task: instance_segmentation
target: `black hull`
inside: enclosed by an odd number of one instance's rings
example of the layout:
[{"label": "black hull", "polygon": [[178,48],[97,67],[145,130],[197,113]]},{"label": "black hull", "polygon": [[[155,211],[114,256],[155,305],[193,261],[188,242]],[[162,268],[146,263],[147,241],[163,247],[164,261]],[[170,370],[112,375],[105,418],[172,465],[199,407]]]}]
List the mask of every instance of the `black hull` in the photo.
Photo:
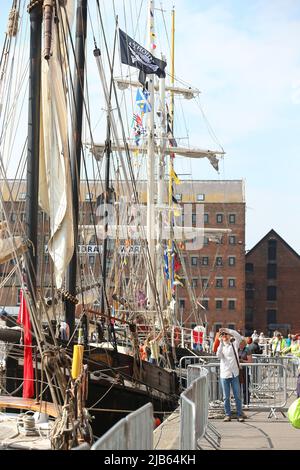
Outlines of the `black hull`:
[{"label": "black hull", "polygon": [[164,413],[172,412],[178,405],[178,399],[170,396],[156,395],[136,388],[124,387],[115,384],[110,390],[111,385],[104,381],[97,383],[89,383],[89,391],[87,407],[92,407],[98,401],[100,397],[104,397],[96,406],[89,411],[93,419],[91,424],[95,436],[99,437],[114,425],[118,421],[131,412],[150,402],[152,403],[155,417],[159,417],[162,422],[165,416]]},{"label": "black hull", "polygon": [[[179,394],[178,381],[175,371],[168,371],[147,362],[138,363],[138,373],[134,362],[133,357],[110,350],[98,348],[91,353],[86,352],[85,358],[89,365],[88,399],[86,405],[93,419],[91,425],[95,436],[99,437],[129,413],[150,402],[153,404],[155,416],[163,420],[165,413],[172,412],[178,405]],[[7,361],[7,377],[6,390],[16,396],[22,396],[22,391],[21,385],[23,376],[23,360],[10,358]],[[43,400],[52,401],[49,391],[43,394]],[[119,370],[123,372],[119,375],[115,373]],[[37,372],[40,379],[40,366]],[[20,349],[16,347],[18,351],[20,356]],[[104,371],[105,376],[100,370]],[[18,392],[14,393],[19,388]]]}]

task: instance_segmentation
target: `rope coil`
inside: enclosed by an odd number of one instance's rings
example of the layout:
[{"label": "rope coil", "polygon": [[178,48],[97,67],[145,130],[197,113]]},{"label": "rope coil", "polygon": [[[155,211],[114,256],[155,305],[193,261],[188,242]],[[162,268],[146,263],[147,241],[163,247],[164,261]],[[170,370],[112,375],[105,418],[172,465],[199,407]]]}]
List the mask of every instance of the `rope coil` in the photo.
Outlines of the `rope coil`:
[{"label": "rope coil", "polygon": [[35,420],[33,415],[25,413],[26,414],[20,414],[17,419],[17,423],[18,431],[21,432],[27,436],[33,435],[37,435],[38,433],[38,429],[37,431]]}]

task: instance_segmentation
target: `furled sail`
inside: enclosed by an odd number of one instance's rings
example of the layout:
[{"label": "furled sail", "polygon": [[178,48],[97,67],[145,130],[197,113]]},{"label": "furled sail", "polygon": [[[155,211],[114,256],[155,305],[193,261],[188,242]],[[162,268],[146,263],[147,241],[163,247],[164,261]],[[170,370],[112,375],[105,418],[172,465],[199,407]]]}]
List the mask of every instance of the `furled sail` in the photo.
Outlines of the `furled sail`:
[{"label": "furled sail", "polygon": [[[211,161],[213,159],[217,159],[217,156],[222,156],[225,152],[222,151],[205,149],[189,148],[174,146],[176,147],[171,146],[165,149],[165,155],[174,154],[182,157],[195,158],[207,158]],[[91,153],[99,160],[103,157],[105,148],[105,144],[96,144],[94,145],[86,144],[90,149]],[[126,146],[130,152],[137,151],[141,153],[145,151],[145,147],[141,146],[137,147],[131,144],[127,144]],[[112,152],[119,149],[123,150],[124,144],[120,142],[116,144],[112,142]],[[159,148],[156,144],[155,147],[155,152],[158,152]]]},{"label": "furled sail", "polygon": [[40,174],[39,189],[40,205],[50,218],[50,238],[48,244],[48,248],[54,264],[56,285],[61,288],[63,272],[71,259],[74,249],[73,212],[72,204],[71,181],[69,158],[68,127],[68,115],[66,85],[65,79],[68,67],[66,47],[64,43],[64,34],[57,28],[61,26],[65,32],[71,24],[74,15],[73,8],[73,1],[67,0],[65,8],[60,10],[62,15],[61,21],[56,22],[52,18],[52,34],[51,55],[49,60],[42,59],[42,79],[41,102],[42,113],[41,140]]}]

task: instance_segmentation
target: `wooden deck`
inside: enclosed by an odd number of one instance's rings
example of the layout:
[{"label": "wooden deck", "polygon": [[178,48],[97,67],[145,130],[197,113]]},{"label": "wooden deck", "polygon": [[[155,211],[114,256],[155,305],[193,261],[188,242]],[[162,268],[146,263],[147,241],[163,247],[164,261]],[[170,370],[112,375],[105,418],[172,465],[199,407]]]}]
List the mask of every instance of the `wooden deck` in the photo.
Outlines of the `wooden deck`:
[{"label": "wooden deck", "polygon": [[30,410],[36,412],[41,412],[45,413],[54,418],[58,417],[60,409],[57,409],[54,404],[46,401],[38,402],[34,399],[18,397],[4,396],[0,396],[0,408],[11,409]]}]

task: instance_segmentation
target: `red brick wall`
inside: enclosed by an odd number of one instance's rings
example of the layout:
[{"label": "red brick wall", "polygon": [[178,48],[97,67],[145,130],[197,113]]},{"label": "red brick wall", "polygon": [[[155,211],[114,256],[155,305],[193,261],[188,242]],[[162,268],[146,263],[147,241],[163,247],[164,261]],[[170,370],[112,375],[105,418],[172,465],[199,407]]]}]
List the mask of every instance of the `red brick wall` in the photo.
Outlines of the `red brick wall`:
[{"label": "red brick wall", "polygon": [[[200,309],[199,310],[203,320],[208,322],[208,331],[215,329],[215,324],[219,324],[223,326],[234,325],[236,329],[240,329],[244,330],[245,292],[245,272],[244,268],[245,258],[245,207],[244,203],[206,203],[203,211],[209,215],[209,223],[205,224],[205,228],[219,228],[232,230],[231,234],[224,234],[222,240],[222,245],[211,241],[200,250],[194,251],[189,250],[185,252],[186,262],[188,275],[192,278],[198,279],[198,285],[195,291],[197,298],[209,298],[209,307],[207,311]],[[191,309],[186,288],[178,288],[177,294],[177,298],[185,299],[184,320],[187,326],[196,320],[190,316]],[[228,299],[236,299],[235,310],[229,310],[228,308]],[[207,289],[202,289],[201,282],[201,278],[209,278],[209,284]],[[228,278],[235,278],[237,285],[233,288],[228,288]],[[235,266],[228,266],[228,256],[235,256],[236,260]],[[204,266],[199,263],[203,257],[209,257],[209,266]],[[216,287],[216,277],[223,277],[223,287]],[[229,235],[236,235],[236,245],[230,245],[229,243]],[[223,213],[223,223],[219,224],[216,221],[216,214]],[[229,223],[229,214],[236,214],[236,224]],[[198,265],[194,268],[191,264],[191,257],[198,257]],[[216,266],[215,257],[222,257],[223,262],[223,266]],[[223,299],[222,309],[216,309],[216,299]]]},{"label": "red brick wall", "polygon": [[[246,283],[253,283],[254,287],[254,300],[246,299],[246,306],[253,308],[253,321],[252,328],[268,333],[267,314],[267,309],[275,309],[277,312],[277,324],[281,325],[284,324],[290,325],[290,332],[300,332],[300,257],[273,231],[246,255],[246,263],[254,263],[254,273],[246,273]],[[277,280],[267,280],[268,248],[268,239],[271,237],[277,240]],[[271,301],[267,299],[267,287],[273,285],[277,287],[277,300]],[[279,329],[284,329],[279,326]]]}]

